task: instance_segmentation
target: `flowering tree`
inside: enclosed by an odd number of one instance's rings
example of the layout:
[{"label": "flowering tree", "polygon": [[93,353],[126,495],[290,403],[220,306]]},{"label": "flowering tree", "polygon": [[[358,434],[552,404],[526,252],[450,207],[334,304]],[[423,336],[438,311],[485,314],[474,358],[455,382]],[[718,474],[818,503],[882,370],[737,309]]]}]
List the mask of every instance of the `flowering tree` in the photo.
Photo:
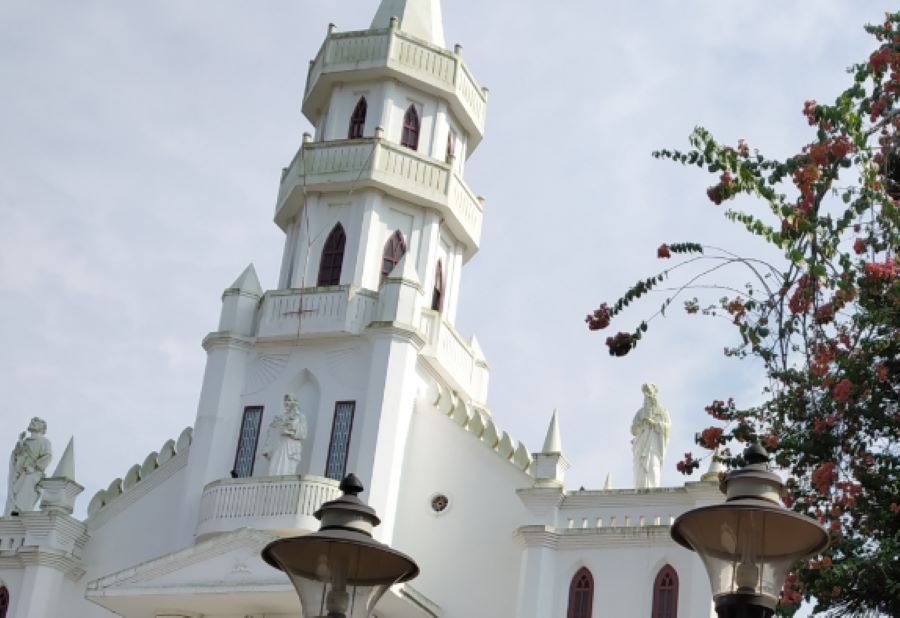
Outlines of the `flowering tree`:
[{"label": "flowering tree", "polygon": [[[682,258],[680,262],[634,285],[611,306],[605,303],[585,318],[591,330],[604,329],[635,299],[676,282],[661,308],[632,331],[607,337],[610,355],[623,356],[636,348],[652,319],[663,315],[673,300],[683,300],[686,313],[725,316],[735,325],[740,339],[724,353],[736,357],[754,356],[762,361],[769,381],[761,404],[745,407],[726,397],[705,407],[714,424],[696,435],[698,445],[711,451],[718,448],[729,465],[741,465],[740,456],[731,456],[728,444],[761,441],[788,475],[785,506],[815,517],[831,531],[832,544],[823,556],[798,564],[785,585],[778,613],[792,616],[802,599],[815,599],[815,611],[843,615],[877,611],[900,617],[900,416],[897,409],[900,378],[900,291],[895,253],[900,245],[900,104],[900,12],[887,15],[883,25],[867,27],[877,46],[868,61],[851,67],[852,83],[830,106],[806,100],[802,112],[811,128],[812,141],[786,160],[769,159],[740,140],[736,146],[722,145],[701,127],[692,132],[689,151],[660,150],[653,156],[706,170],[717,178],[705,194],[717,207],[741,195],[753,197],[760,208],[724,210],[725,216],[783,254],[783,260],[770,262],[695,243],[665,243],[656,250],[660,259]],[[739,288],[709,280],[733,264],[746,268],[747,283]],[[682,298],[711,287],[726,291],[721,299]],[[677,468],[690,475],[701,463],[688,452]]]}]

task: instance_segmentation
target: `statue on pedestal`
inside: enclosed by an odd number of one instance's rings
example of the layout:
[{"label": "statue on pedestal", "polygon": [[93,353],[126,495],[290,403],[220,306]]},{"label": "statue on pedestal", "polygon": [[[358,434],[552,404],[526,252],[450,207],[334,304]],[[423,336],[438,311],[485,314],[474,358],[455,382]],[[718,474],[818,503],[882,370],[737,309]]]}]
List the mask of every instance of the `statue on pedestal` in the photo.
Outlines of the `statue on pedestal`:
[{"label": "statue on pedestal", "polygon": [[643,385],[644,402],[642,408],[637,411],[632,422],[631,430],[632,436],[634,483],[636,488],[642,489],[659,487],[662,463],[669,440],[671,428],[671,421],[667,410],[657,401],[657,386],[649,383]]},{"label": "statue on pedestal", "polygon": [[30,420],[27,430],[32,435],[26,436],[26,432],[22,432],[11,454],[7,498],[4,516],[14,515],[33,510],[40,496],[39,483],[45,476],[44,472],[52,459],[51,443],[45,436],[47,425],[43,419],[35,417]]},{"label": "statue on pedestal", "polygon": [[266,443],[261,453],[268,461],[268,476],[294,475],[298,473],[302,452],[302,441],[307,435],[307,429],[306,418],[300,411],[299,403],[293,394],[285,394],[284,399],[284,413],[274,418],[269,427]]}]

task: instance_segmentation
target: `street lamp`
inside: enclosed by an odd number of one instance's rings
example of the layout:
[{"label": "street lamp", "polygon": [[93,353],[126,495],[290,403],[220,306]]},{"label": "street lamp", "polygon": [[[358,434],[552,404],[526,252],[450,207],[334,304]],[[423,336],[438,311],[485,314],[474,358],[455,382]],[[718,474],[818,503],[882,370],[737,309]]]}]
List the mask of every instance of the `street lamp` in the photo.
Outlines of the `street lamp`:
[{"label": "street lamp", "polygon": [[829,540],[826,530],[812,519],[784,508],[780,502],[783,486],[779,476],[768,469],[768,453],[760,445],[752,445],[744,451],[745,467],[732,471],[725,477],[722,490],[726,495],[726,503],[690,510],[676,519],[671,530],[672,538],[681,545],[698,553],[708,573],[718,616],[722,618],[768,618],[773,615],[782,586],[791,567],[798,560],[820,553],[828,546]]},{"label": "street lamp", "polygon": [[335,500],[326,503],[313,515],[322,522],[319,531],[308,535],[279,539],[268,544],[262,551],[262,557],[268,564],[287,573],[299,595],[305,618],[364,618],[369,616],[378,601],[391,585],[411,580],[419,574],[419,568],[411,558],[373,539],[371,530],[381,522],[374,510],[356,496],[364,489],[358,478],[350,473],[340,484],[343,495]]}]

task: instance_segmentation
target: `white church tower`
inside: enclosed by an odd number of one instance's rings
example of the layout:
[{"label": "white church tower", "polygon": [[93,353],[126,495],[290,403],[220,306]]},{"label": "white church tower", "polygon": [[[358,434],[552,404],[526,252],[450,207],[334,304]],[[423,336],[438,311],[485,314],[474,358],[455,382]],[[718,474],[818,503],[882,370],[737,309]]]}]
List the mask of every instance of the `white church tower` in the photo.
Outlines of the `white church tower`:
[{"label": "white church tower", "polygon": [[298,472],[337,479],[352,469],[367,488],[366,498],[385,520],[378,530],[385,542],[391,539],[415,397],[432,383],[465,405],[484,407],[489,369],[474,340],[466,340],[454,329],[463,265],[478,251],[484,202],[463,181],[464,162],[482,139],[487,95],[464,63],[461,47],[445,49],[439,0],[383,0],[368,31],[340,32],[332,25],[316,58],[311,62],[301,110],[315,128],[315,135],[305,134],[297,154],[282,174],[274,220],[286,235],[278,289],[263,293],[251,265],[224,294],[220,326],[203,341],[208,357],[188,471],[186,501],[197,501],[206,485],[235,473],[237,477],[266,475],[264,457],[250,455],[252,443],[261,445],[286,393],[296,394],[308,425]]}]

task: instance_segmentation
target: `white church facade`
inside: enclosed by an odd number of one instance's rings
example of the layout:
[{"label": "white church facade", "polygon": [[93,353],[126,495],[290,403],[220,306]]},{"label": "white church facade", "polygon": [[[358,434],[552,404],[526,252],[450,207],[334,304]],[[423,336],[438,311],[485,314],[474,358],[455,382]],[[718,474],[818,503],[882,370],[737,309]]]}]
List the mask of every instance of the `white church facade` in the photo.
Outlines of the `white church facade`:
[{"label": "white church facade", "polygon": [[72,516],[79,492],[72,443],[53,463],[39,422],[15,445],[7,506],[0,521],[0,618],[267,618],[300,616],[299,600],[285,575],[262,562],[259,551],[273,539],[317,530],[316,509],[338,495],[338,480],[353,471],[366,487],[362,496],[382,519],[375,538],[415,558],[421,576],[391,589],[374,612],[380,618],[446,617],[587,618],[595,617],[695,618],[713,615],[709,582],[699,559],[670,540],[670,523],[686,510],[723,501],[715,473],[680,487],[659,487],[658,466],[667,441],[668,417],[653,399],[644,410],[667,418],[633,428],[648,464],[635,489],[567,490],[560,424],[554,413],[542,448],[530,449],[497,426],[486,404],[490,369],[475,337],[463,337],[454,327],[463,266],[478,250],[485,202],[464,182],[465,163],[483,137],[488,96],[465,64],[461,47],[446,49],[439,0],[382,0],[368,31],[339,32],[332,26],[310,66],[301,110],[315,128],[283,171],[273,219],[286,235],[278,289],[264,291],[251,264],[223,294],[220,322],[203,340],[207,362],[194,424],[136,463],[90,499],[85,520]]}]

